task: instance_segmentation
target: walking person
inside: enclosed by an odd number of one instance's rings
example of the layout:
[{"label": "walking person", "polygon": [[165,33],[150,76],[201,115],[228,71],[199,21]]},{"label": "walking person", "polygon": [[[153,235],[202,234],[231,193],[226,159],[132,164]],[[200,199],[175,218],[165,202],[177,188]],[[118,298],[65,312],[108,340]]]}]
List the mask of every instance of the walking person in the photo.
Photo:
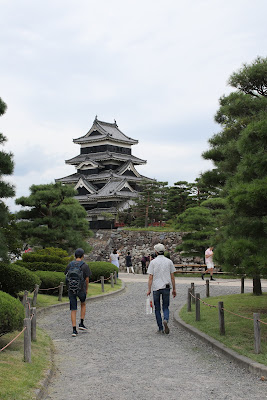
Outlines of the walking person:
[{"label": "walking person", "polygon": [[129,272],[130,267],[132,272],[134,274],[135,274],[132,264],[132,262],[130,252],[128,252],[127,256],[125,258],[126,265],[127,271],[128,274]]},{"label": "walking person", "polygon": [[145,274],[147,273],[146,265],[147,261],[147,259],[145,255],[143,254],[142,258],[141,259],[142,273]]},{"label": "walking person", "polygon": [[72,336],[75,337],[78,333],[76,327],[77,301],[77,296],[81,303],[81,308],[79,328],[81,330],[87,330],[86,325],[85,327],[84,322],[86,311],[86,304],[85,302],[88,290],[89,278],[92,274],[88,265],[83,261],[84,257],[84,251],[81,247],[75,250],[75,260],[69,263],[65,270],[66,280],[68,290],[68,294],[70,302],[71,319],[73,330]]},{"label": "walking person", "polygon": [[[164,333],[169,334],[170,331],[168,326],[169,316],[170,292],[172,285],[172,293],[173,297],[176,297],[176,293],[174,272],[176,271],[172,261],[164,256],[165,248],[163,244],[159,243],[153,247],[157,255],[157,257],[151,261],[147,272],[149,275],[147,296],[151,295],[151,289],[153,285],[153,297],[155,312],[156,319],[158,327],[158,333]],[[162,323],[161,306],[162,302],[162,307],[164,319]]]},{"label": "walking person", "polygon": [[204,276],[206,272],[209,273],[210,273],[210,280],[215,281],[215,280],[213,277],[214,264],[213,261],[213,251],[214,247],[212,246],[210,246],[205,252],[205,262],[207,267],[207,271],[203,272],[201,276],[204,281]]}]

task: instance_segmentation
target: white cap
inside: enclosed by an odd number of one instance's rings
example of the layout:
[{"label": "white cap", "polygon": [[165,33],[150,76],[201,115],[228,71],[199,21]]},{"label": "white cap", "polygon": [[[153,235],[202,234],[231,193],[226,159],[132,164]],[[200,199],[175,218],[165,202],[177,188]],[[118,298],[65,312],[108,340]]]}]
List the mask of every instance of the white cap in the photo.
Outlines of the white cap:
[{"label": "white cap", "polygon": [[159,243],[154,246],[155,251],[159,253],[160,252],[164,252],[165,250],[165,248],[163,244]]}]

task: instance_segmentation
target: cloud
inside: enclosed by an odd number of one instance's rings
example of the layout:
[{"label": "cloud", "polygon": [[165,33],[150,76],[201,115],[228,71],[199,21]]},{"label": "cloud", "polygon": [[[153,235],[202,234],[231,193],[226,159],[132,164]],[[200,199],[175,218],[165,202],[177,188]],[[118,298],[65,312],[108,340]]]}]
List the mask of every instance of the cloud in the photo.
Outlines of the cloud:
[{"label": "cloud", "polygon": [[59,177],[73,173],[75,169],[64,164],[65,160],[79,154],[79,147],[73,144],[72,139],[84,135],[90,128],[96,114],[102,120],[112,122],[115,118],[124,133],[139,140],[139,145],[133,147],[133,153],[147,160],[147,165],[138,167],[141,173],[170,183],[182,179],[193,181],[201,171],[209,169],[211,164],[201,158],[201,153],[208,148],[207,140],[220,128],[214,124],[213,117],[218,107],[218,98],[232,89],[226,86],[231,73],[240,68],[243,62],[251,62],[258,55],[266,55],[266,18],[267,4],[265,0],[257,0],[257,6],[249,0],[190,0],[144,0],[110,0],[79,0],[75,2],[67,0],[48,0],[42,3],[31,0],[3,1],[1,5],[0,97],[8,104],[8,110],[0,120],[0,129],[9,139],[4,149],[13,152],[16,166],[14,177],[18,197],[27,192],[31,184],[48,183]]}]

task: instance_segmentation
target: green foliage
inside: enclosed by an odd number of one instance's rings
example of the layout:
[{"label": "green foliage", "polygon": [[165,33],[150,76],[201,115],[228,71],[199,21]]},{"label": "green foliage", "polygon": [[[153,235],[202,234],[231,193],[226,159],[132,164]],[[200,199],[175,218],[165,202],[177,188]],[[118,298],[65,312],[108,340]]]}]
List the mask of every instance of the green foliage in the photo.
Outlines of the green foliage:
[{"label": "green foliage", "polygon": [[53,263],[60,264],[64,265],[65,266],[71,261],[72,257],[66,257],[62,258],[58,256],[48,255],[44,254],[40,254],[36,252],[31,252],[33,253],[24,253],[22,256],[22,258],[23,262],[27,263],[38,262],[45,262],[53,264]]},{"label": "green foliage", "polygon": [[233,87],[237,88],[240,91],[253,96],[267,96],[267,65],[266,58],[258,57],[257,56],[256,60],[249,65],[245,63],[242,68],[237,72],[232,74],[229,80],[229,84]]},{"label": "green foliage", "polygon": [[67,262],[65,265],[61,263],[49,262],[25,262],[21,260],[17,260],[13,265],[18,265],[31,271],[49,271],[60,272],[64,272],[67,265]]},{"label": "green foliage", "polygon": [[15,264],[9,264],[2,262],[0,265],[0,289],[5,292],[9,293],[10,295],[15,296],[21,291],[27,290],[31,292],[34,288],[35,284],[40,284],[40,280],[38,276],[34,273],[23,267]]},{"label": "green foliage", "polygon": [[[36,275],[40,278],[41,282],[40,289],[45,289],[58,287],[62,281],[65,284],[65,276],[64,272],[60,272],[40,271],[36,271]],[[67,294],[67,290],[65,285],[64,287],[63,290],[63,294]],[[44,291],[46,292],[41,292],[46,294],[52,294],[52,292],[50,292]]]},{"label": "green foliage", "polygon": [[214,218],[212,210],[202,206],[197,207],[188,208],[185,212],[179,215],[177,219],[176,229],[184,233],[182,240],[182,244],[176,247],[176,251],[183,251],[183,256],[204,257],[205,251],[210,245],[211,238],[214,232],[216,225],[216,219]]},{"label": "green foliage", "polygon": [[24,308],[21,302],[13,297],[7,293],[0,291],[0,334],[10,332],[16,330],[21,330],[23,326],[24,314]]},{"label": "green foliage", "polygon": [[[12,175],[14,167],[13,157],[12,153],[8,153],[3,150],[0,150],[0,259],[8,260],[8,251],[9,239],[6,233],[6,229],[9,222],[8,212],[8,208],[5,204],[2,199],[11,197],[15,196],[14,187],[3,179],[3,175]],[[7,106],[0,97],[0,116],[4,114]],[[0,132],[0,145],[3,146],[7,140],[5,136]]]},{"label": "green foliage", "polygon": [[[208,174],[213,183],[222,186],[221,195],[225,198],[227,206],[223,221],[216,233],[216,250],[214,254],[218,262],[230,271],[241,270],[256,280],[261,276],[267,276],[267,249],[266,245],[267,239],[267,209],[266,205],[267,191],[267,134],[267,83],[266,79],[267,67],[267,58],[258,57],[251,65],[244,64],[242,68],[230,77],[229,82],[237,91],[220,99],[220,107],[215,117],[216,122],[222,126],[222,131],[214,136],[210,141],[211,149],[203,154],[204,158],[213,160],[216,169],[203,174],[203,180],[207,179]],[[258,288],[254,292],[260,294]]]},{"label": "green foliage", "polygon": [[141,181],[139,185],[140,191],[139,198],[134,202],[136,203],[133,209],[135,217],[134,226],[147,227],[149,223],[158,222],[161,224],[163,220],[164,222],[166,211],[165,213],[165,209],[167,198],[168,190],[167,186],[167,182],[160,182],[148,180],[145,179]]},{"label": "green foliage", "polygon": [[86,240],[92,234],[89,228],[86,211],[74,197],[77,193],[70,185],[55,184],[35,185],[30,186],[30,196],[16,199],[16,203],[25,208],[17,213],[18,223],[23,239],[31,244],[43,247],[57,247],[62,248],[70,252],[76,248],[81,247],[88,253],[91,249]]},{"label": "green foliage", "polygon": [[88,264],[90,269],[92,273],[92,277],[91,275],[90,280],[92,282],[96,281],[100,279],[100,276],[104,276],[105,279],[110,277],[110,274],[118,271],[118,268],[112,264],[108,262],[100,261],[96,261],[94,262],[89,262]]}]

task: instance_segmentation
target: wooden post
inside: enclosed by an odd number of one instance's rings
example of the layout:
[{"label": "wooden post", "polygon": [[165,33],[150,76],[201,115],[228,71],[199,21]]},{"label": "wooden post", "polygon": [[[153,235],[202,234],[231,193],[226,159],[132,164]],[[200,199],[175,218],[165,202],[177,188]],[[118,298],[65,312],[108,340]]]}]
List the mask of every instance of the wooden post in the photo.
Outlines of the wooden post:
[{"label": "wooden post", "polygon": [[114,283],[117,284],[117,273],[115,270],[114,275]]},{"label": "wooden post", "polygon": [[187,304],[187,311],[190,312],[191,312],[191,288],[188,288]]},{"label": "wooden post", "polygon": [[257,354],[261,353],[261,339],[260,324],[259,320],[260,318],[260,314],[258,313],[253,313],[254,325],[254,348],[255,354]]},{"label": "wooden post", "polygon": [[111,285],[112,289],[114,286],[114,278],[113,273],[110,274]]},{"label": "wooden post", "polygon": [[200,294],[198,293],[197,292],[196,297],[196,321],[200,321]]},{"label": "wooden post", "polygon": [[241,278],[241,293],[244,293],[244,279],[245,279],[243,275]]},{"label": "wooden post", "polygon": [[224,317],[223,302],[219,302],[218,304],[219,316],[219,321],[220,335],[225,335],[225,324]]},{"label": "wooden post", "polygon": [[104,276],[102,276],[100,277],[101,281],[101,289],[103,293],[104,291]]},{"label": "wooden post", "polygon": [[[191,283],[191,294],[194,296],[195,296],[195,292],[194,283]],[[196,301],[195,297],[192,297],[191,295],[192,299],[192,304],[195,304],[196,302]]]},{"label": "wooden post", "polygon": [[26,304],[26,303],[28,295],[28,291],[26,290],[25,289],[22,302],[25,308]]},{"label": "wooden post", "polygon": [[24,332],[24,361],[30,363],[31,361],[31,322],[30,318],[25,318],[24,321],[24,327],[26,328]]},{"label": "wooden post", "polygon": [[209,282],[208,278],[206,281],[206,297],[210,297]]},{"label": "wooden post", "polygon": [[31,310],[31,339],[32,341],[36,341],[36,307],[33,307]]},{"label": "wooden post", "polygon": [[39,289],[39,285],[36,284],[35,287],[34,292],[33,299],[32,303],[33,307],[36,307],[37,299],[37,297]]},{"label": "wooden post", "polygon": [[27,301],[25,305],[25,318],[30,318],[30,313],[31,311],[30,302],[28,298]]},{"label": "wooden post", "polygon": [[63,289],[63,282],[60,282],[59,290],[58,301],[62,301]]}]

